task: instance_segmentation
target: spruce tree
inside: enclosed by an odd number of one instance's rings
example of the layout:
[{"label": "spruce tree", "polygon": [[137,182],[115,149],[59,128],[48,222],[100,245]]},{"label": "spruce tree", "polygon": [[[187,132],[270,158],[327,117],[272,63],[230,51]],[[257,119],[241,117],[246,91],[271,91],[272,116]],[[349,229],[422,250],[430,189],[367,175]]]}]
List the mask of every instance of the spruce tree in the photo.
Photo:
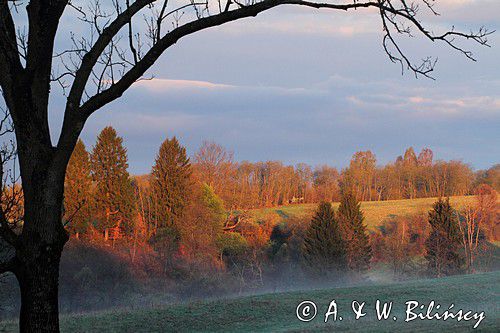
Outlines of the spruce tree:
[{"label": "spruce tree", "polygon": [[429,213],[429,222],[431,226],[431,232],[426,242],[426,257],[428,264],[428,271],[430,276],[439,277],[456,274],[461,272],[463,267],[464,261],[463,257],[460,253],[461,248],[460,243],[458,222],[454,211],[449,202],[449,198],[442,200],[441,198],[433,205],[433,209]]},{"label": "spruce tree", "polygon": [[64,205],[64,220],[68,222],[68,228],[71,233],[77,236],[86,233],[92,221],[93,196],[92,189],[92,183],[89,154],[83,142],[79,139],[69,161],[66,173],[65,180]]},{"label": "spruce tree", "polygon": [[360,208],[360,204],[352,193],[343,193],[337,215],[344,241],[346,242],[348,268],[355,272],[361,273],[366,271],[369,267],[372,254],[369,238],[364,223],[364,217]]},{"label": "spruce tree", "polygon": [[180,145],[175,136],[171,139],[166,139],[161,145],[154,164],[151,175],[152,181],[153,197],[155,201],[157,218],[159,222],[158,227],[173,227],[176,221],[182,214],[188,202],[189,190],[191,183],[191,165],[186,153],[186,149]]},{"label": "spruce tree", "polygon": [[347,268],[345,243],[342,239],[340,230],[337,222],[335,218],[335,214],[331,204],[326,202],[321,202],[305,234],[302,252],[306,267],[311,273],[315,274],[319,277],[331,277],[332,274],[342,272]]},{"label": "spruce tree", "polygon": [[126,148],[123,145],[123,139],[117,135],[116,130],[111,127],[105,127],[99,135],[91,154],[91,164],[92,176],[96,186],[95,200],[96,212],[98,218],[97,229],[106,233],[107,229],[116,227],[128,234],[132,231],[135,207],[134,192],[131,180],[128,171],[128,160]]}]

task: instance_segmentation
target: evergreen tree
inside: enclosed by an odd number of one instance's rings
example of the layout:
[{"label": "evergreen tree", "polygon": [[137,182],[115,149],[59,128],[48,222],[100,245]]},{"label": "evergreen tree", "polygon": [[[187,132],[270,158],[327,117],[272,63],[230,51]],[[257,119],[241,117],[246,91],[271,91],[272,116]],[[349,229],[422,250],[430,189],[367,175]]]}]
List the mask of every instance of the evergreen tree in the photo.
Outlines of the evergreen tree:
[{"label": "evergreen tree", "polygon": [[368,235],[364,223],[364,217],[360,208],[360,204],[354,195],[349,193],[343,193],[337,215],[339,223],[341,227],[343,238],[346,243],[347,255],[347,261],[349,269],[356,272],[363,272],[368,269],[372,255],[372,253]]},{"label": "evergreen tree", "polygon": [[180,145],[175,136],[171,139],[166,139],[161,145],[152,170],[152,182],[153,196],[156,208],[156,217],[159,222],[158,228],[175,226],[175,220],[181,216],[187,204],[191,179],[191,165],[189,159],[186,154],[186,149]]},{"label": "evergreen tree", "polygon": [[83,142],[79,139],[69,161],[66,173],[65,181],[64,208],[64,220],[68,222],[68,228],[71,233],[77,236],[86,233],[91,223],[93,202],[92,183],[89,154]]},{"label": "evergreen tree", "polygon": [[426,248],[427,252],[426,257],[428,264],[428,271],[431,276],[440,277],[460,273],[464,262],[463,256],[460,253],[460,248],[459,228],[456,216],[449,202],[449,198],[445,200],[440,199],[434,204],[433,208],[429,213],[429,222],[431,226],[431,232],[426,242]]},{"label": "evergreen tree", "polygon": [[135,205],[133,186],[128,171],[128,161],[126,148],[123,147],[123,139],[117,135],[116,129],[106,126],[98,136],[96,144],[93,148],[91,155],[91,164],[92,176],[96,186],[95,200],[96,212],[98,219],[97,229],[106,233],[107,229],[117,227],[128,234],[133,230]]},{"label": "evergreen tree", "polygon": [[336,220],[334,211],[330,203],[324,202],[319,204],[318,208],[306,232],[303,245],[303,254],[305,265],[311,272],[316,274],[321,277],[330,277],[332,273],[338,273],[347,269],[346,254],[346,248],[345,243],[342,239],[340,230]]}]

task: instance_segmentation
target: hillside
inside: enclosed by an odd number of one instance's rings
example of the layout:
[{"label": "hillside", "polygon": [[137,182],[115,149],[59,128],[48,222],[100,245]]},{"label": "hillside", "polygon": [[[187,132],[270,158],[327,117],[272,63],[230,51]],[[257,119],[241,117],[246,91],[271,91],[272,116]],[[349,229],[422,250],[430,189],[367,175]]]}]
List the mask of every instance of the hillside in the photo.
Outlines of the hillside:
[{"label": "hillside", "polygon": [[[431,209],[433,204],[438,198],[420,198],[418,199],[378,201],[361,202],[361,208],[364,212],[365,222],[370,230],[382,224],[386,220],[392,217],[426,213]],[[285,220],[292,217],[309,219],[312,215],[318,204],[298,204],[276,207],[251,210],[252,217],[257,221],[266,219],[273,215]],[[474,203],[475,196],[456,196],[449,199],[454,208],[459,209],[463,207],[468,203]],[[334,209],[338,208],[339,203],[334,203]]]},{"label": "hillside", "polygon": [[[405,324],[405,301],[414,300],[427,304],[430,300],[434,300],[447,310],[451,303],[455,304],[454,309],[485,311],[485,318],[479,325],[480,331],[497,331],[500,324],[500,315],[498,297],[500,290],[500,272],[480,274],[437,279],[412,281],[394,284],[361,286],[346,288],[340,288],[242,297],[226,300],[206,301],[169,306],[161,308],[128,310],[79,315],[63,316],[61,320],[62,332],[289,332],[330,331],[334,329],[338,331],[368,332],[379,331],[470,331],[476,321],[413,321]],[[298,320],[295,315],[296,307],[303,300],[313,300],[318,306],[318,315],[313,321],[305,323]],[[378,298],[383,302],[393,301],[394,305],[390,320],[378,322],[375,317],[374,304]],[[324,323],[324,314],[332,298],[338,302],[339,316],[343,316],[343,321]],[[356,322],[350,307],[352,300],[365,301],[367,315]],[[13,332],[17,326],[13,323],[0,324],[0,331]],[[392,316],[396,316],[399,320],[393,321]]]}]

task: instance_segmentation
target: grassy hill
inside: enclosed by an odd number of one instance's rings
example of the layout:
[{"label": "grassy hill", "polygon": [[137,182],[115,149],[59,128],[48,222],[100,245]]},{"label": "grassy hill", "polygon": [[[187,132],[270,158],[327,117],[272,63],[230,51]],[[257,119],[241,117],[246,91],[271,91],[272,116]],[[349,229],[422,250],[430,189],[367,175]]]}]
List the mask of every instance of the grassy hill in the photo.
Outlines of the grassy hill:
[{"label": "grassy hill", "polygon": [[[497,332],[500,327],[499,295],[500,291],[500,272],[493,272],[474,275],[453,277],[438,279],[411,281],[402,283],[351,287],[242,297],[225,300],[206,301],[176,305],[160,308],[118,311],[66,316],[61,317],[62,332],[305,332],[350,331],[354,332],[421,331],[447,331],[460,332],[471,331],[476,321],[456,321],[416,320],[405,324],[405,301],[414,300],[427,304],[431,299],[442,305],[442,309],[447,309],[451,303],[455,304],[454,309],[485,311],[485,318],[476,331]],[[314,320],[306,323],[298,320],[295,315],[297,305],[303,300],[312,300],[318,305],[318,314]],[[393,309],[389,321],[376,321],[374,308],[377,298],[384,302],[394,301]],[[336,300],[342,321],[323,323],[324,315],[332,298]],[[355,322],[351,309],[352,300],[365,301],[366,316]],[[13,331],[17,328],[15,323],[0,324],[0,330]],[[397,316],[397,321],[393,321],[393,316]]]},{"label": "grassy hill", "polygon": [[[438,198],[419,198],[421,199],[377,201],[361,202],[361,208],[364,213],[366,223],[369,229],[373,229],[381,224],[386,220],[392,217],[426,213],[431,209],[433,204]],[[312,215],[318,204],[299,204],[292,205],[251,210],[251,214],[256,221],[268,218],[273,214],[284,220],[292,217],[309,219]],[[474,203],[476,197],[472,196],[458,196],[450,198],[450,202],[455,209],[463,208],[468,203]],[[335,210],[339,207],[339,203],[334,203]]]}]

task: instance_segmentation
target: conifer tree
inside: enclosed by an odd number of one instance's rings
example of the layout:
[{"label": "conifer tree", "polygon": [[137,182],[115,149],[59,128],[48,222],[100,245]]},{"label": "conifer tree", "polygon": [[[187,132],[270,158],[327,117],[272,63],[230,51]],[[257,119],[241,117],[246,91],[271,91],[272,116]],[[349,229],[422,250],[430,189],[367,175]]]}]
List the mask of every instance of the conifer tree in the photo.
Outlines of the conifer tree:
[{"label": "conifer tree", "polygon": [[85,234],[92,221],[93,196],[92,189],[92,183],[89,154],[83,142],[79,139],[69,161],[65,178],[64,211],[64,219],[68,224],[68,230],[78,238],[80,234]]},{"label": "conifer tree", "polygon": [[463,257],[460,253],[460,243],[458,223],[454,211],[449,202],[449,198],[442,200],[441,198],[433,205],[433,209],[429,213],[429,222],[431,226],[431,232],[426,242],[426,257],[428,264],[428,271],[431,276],[440,277],[460,273],[464,263]]},{"label": "conifer tree", "polygon": [[350,193],[343,193],[337,215],[344,241],[346,242],[348,268],[353,271],[360,273],[366,271],[369,267],[372,254],[369,238],[364,223],[364,217],[360,207],[360,203],[357,201],[356,196]]},{"label": "conifer tree", "polygon": [[330,277],[332,273],[338,273],[343,271],[347,268],[345,243],[342,239],[340,230],[337,222],[335,219],[335,214],[331,204],[326,202],[321,202],[306,232],[302,249],[305,265],[309,271],[316,274],[320,277]]},{"label": "conifer tree", "polygon": [[159,222],[158,227],[173,227],[176,221],[182,214],[187,204],[191,182],[191,165],[186,153],[186,149],[180,145],[176,137],[170,139],[166,139],[161,145],[154,164],[151,175],[152,181],[153,197],[155,201],[156,211],[156,217]]},{"label": "conifer tree", "polygon": [[97,229],[105,233],[110,228],[118,227],[126,233],[130,233],[133,228],[135,205],[133,186],[128,171],[128,160],[126,148],[123,145],[123,139],[118,136],[115,129],[108,126],[102,130],[92,151],[91,156],[91,164],[92,176],[96,186],[95,200],[96,212],[98,218]]}]

